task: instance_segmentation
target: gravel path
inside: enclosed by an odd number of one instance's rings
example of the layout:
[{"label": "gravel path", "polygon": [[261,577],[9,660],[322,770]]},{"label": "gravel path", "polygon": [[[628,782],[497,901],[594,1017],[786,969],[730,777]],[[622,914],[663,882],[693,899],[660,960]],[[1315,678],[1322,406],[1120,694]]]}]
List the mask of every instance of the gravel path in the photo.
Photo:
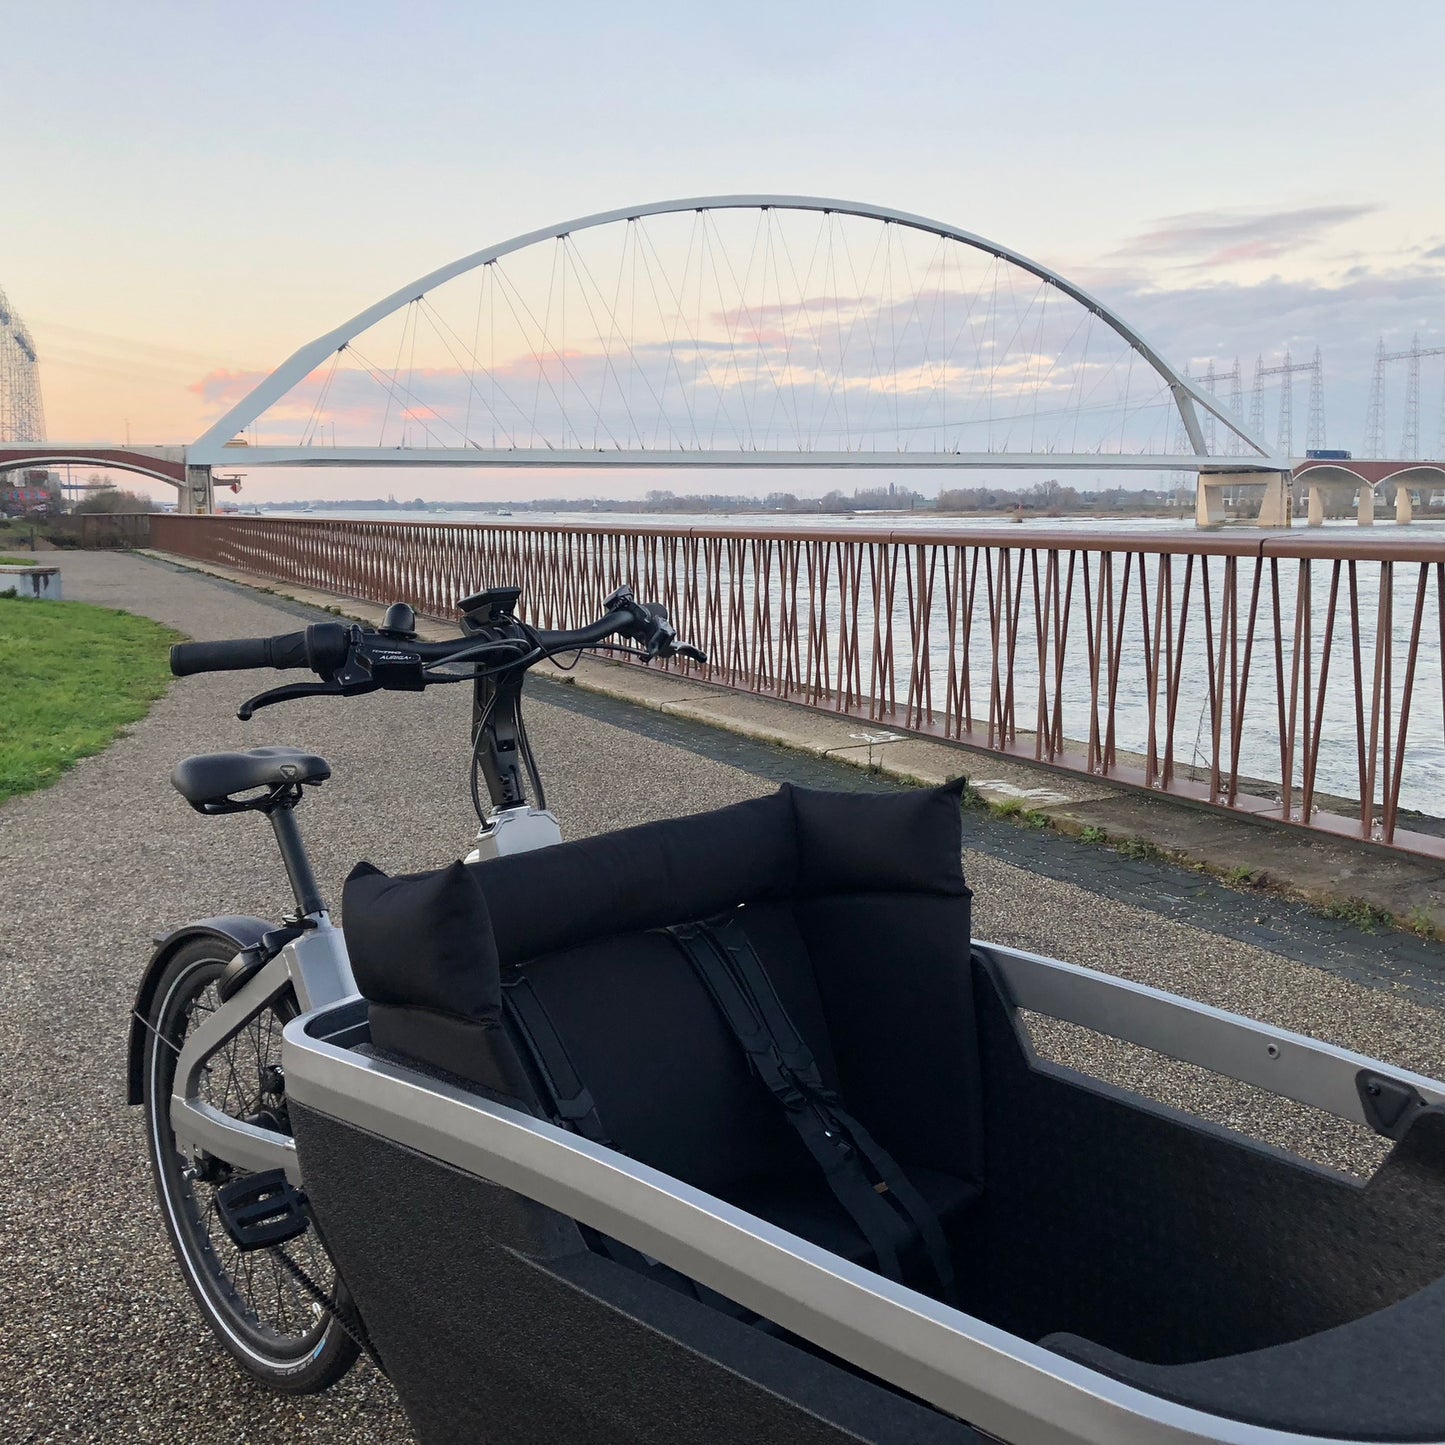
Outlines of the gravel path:
[{"label": "gravel path", "polygon": [[[254,676],[185,679],[107,753],[81,763],[55,787],[0,808],[0,1112],[4,1174],[0,1208],[0,1440],[406,1442],[410,1437],[389,1385],[364,1362],[329,1395],[297,1403],[254,1390],[207,1340],[167,1249],[152,1196],[138,1113],[122,1103],[127,1016],[153,933],[195,916],[228,912],[278,914],[290,900],[266,827],[257,818],[205,819],[188,809],[165,781],[172,763],[188,753],[290,742],[327,755],[334,778],[310,796],[300,817],[324,891],[333,898],[358,857],[395,871],[444,864],[466,849],[474,827],[463,778],[468,698],[461,687],[414,696],[299,702],[239,724],[232,714]],[[1445,1064],[1445,1014],[1089,892],[1085,887],[969,853],[979,935],[1167,986],[1432,1073]],[[571,836],[724,804],[770,790],[767,778],[539,700],[528,713],[553,805]],[[1044,1049],[1347,1167],[1365,1170],[1378,1151],[1355,1131],[1124,1047],[1051,1026],[1037,1034]],[[271,634],[300,626],[291,606],[136,557],[74,552],[62,559],[67,597],[140,611],[198,638]]]}]

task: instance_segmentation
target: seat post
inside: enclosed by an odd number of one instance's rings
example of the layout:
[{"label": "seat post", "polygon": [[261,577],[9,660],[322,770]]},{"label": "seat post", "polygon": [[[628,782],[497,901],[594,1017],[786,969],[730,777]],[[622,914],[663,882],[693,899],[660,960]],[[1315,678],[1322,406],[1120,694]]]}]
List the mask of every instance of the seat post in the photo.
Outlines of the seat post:
[{"label": "seat post", "polygon": [[297,904],[299,916],[323,912],[324,904],[294,814],[295,799],[281,801],[267,811]]}]

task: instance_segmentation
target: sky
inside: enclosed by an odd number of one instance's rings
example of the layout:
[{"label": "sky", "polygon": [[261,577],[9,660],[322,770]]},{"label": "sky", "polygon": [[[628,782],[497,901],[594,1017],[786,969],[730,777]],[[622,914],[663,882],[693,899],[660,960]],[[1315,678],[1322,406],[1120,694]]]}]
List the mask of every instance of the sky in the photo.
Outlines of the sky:
[{"label": "sky", "polygon": [[[1179,365],[1324,350],[1331,445],[1360,447],[1374,343],[1445,342],[1445,130],[1438,113],[1445,5],[1271,0],[1187,8],[1138,3],[813,3],[496,5],[484,3],[187,3],[0,0],[6,62],[0,136],[5,219],[0,228],[0,281],[36,339],[51,438],[190,441],[219,413],[211,375],[266,372],[296,348],[412,278],[498,239],[572,216],[658,198],[743,191],[838,195],[929,215],[1006,243],[1098,292]],[[378,495],[402,484],[321,471],[265,475],[248,476],[245,501],[280,495]],[[436,471],[415,485],[430,497],[555,490],[549,482]],[[1422,435],[1433,450],[1445,365],[1426,363]],[[613,476],[597,492],[643,484]]]}]

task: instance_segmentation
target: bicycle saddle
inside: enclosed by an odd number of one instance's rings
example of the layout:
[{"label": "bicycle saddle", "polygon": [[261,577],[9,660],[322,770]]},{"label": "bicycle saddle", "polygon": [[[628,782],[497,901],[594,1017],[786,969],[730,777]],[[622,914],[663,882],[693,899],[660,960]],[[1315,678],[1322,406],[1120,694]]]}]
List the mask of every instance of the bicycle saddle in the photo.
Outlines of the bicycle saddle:
[{"label": "bicycle saddle", "polygon": [[243,752],[229,752],[191,756],[177,765],[171,775],[171,783],[193,807],[200,811],[221,811],[253,805],[252,800],[236,800],[232,795],[260,788],[272,789],[289,784],[319,784],[331,776],[331,768],[325,759],[291,747],[265,747]]}]

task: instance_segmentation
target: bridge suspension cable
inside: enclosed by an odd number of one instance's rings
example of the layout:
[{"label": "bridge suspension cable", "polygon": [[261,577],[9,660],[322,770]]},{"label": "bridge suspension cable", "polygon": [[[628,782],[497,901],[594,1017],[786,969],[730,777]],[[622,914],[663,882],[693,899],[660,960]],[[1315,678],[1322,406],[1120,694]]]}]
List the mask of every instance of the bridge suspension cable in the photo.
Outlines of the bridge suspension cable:
[{"label": "bridge suspension cable", "polygon": [[905,212],[805,197],[741,196],[669,202],[603,213],[518,237],[432,272],[309,344],[243,395],[218,396],[231,407],[188,451],[193,464],[238,463],[237,441],[250,447],[247,463],[821,466],[1208,466],[1221,456],[1266,469],[1277,464],[1271,449],[1205,389],[1181,374],[1109,307],[1051,269],[984,238]]}]

